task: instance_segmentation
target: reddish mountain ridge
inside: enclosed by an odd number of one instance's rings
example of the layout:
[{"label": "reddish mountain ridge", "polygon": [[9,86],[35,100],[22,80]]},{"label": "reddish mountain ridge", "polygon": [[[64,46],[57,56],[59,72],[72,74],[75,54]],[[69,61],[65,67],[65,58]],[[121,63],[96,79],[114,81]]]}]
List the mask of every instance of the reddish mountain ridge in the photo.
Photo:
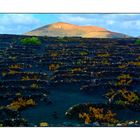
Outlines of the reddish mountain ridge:
[{"label": "reddish mountain ridge", "polygon": [[130,36],[121,33],[113,32],[101,27],[95,26],[80,26],[68,23],[62,22],[58,22],[56,23],[50,24],[25,33],[25,35],[42,36],[59,37],[76,37],[93,38],[127,38]]}]

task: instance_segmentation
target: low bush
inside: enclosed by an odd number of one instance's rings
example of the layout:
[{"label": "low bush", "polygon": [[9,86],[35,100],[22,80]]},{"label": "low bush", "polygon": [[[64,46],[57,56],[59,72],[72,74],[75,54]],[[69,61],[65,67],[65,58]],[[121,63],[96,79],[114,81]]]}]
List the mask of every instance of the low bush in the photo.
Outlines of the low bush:
[{"label": "low bush", "polygon": [[28,38],[24,38],[20,40],[21,44],[24,45],[41,45],[41,42],[38,37],[32,37]]}]

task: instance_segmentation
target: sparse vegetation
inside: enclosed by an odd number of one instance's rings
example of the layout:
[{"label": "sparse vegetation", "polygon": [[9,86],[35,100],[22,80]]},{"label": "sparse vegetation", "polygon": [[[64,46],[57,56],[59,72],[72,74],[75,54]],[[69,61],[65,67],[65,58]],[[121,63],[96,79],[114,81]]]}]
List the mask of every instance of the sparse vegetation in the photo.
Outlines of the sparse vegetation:
[{"label": "sparse vegetation", "polygon": [[37,37],[29,37],[31,38],[28,37],[26,38],[24,38],[20,40],[21,44],[24,45],[38,45],[36,46],[41,45],[41,42],[39,38]]},{"label": "sparse vegetation", "polygon": [[14,101],[9,105],[6,107],[9,109],[17,111],[23,109],[27,107],[34,106],[36,105],[35,101],[32,99],[27,99],[19,98],[15,101]]},{"label": "sparse vegetation", "polygon": [[113,123],[114,124],[118,122],[119,121],[115,119],[116,113],[112,113],[112,111],[110,110],[106,111],[102,108],[89,107],[88,112],[90,113],[79,113],[79,118],[84,120],[85,124],[89,124],[96,121],[103,122]]},{"label": "sparse vegetation", "polygon": [[[140,126],[139,122],[137,121],[140,111],[140,90],[139,86],[140,82],[140,50],[139,45],[136,45],[137,39],[133,38],[129,38],[123,39],[119,38],[109,39],[85,38],[65,37],[61,38],[55,37],[39,37],[21,36],[1,35],[0,42],[0,119],[0,126],[38,126],[42,127],[51,126],[119,126],[124,124],[124,126],[136,125]],[[61,125],[59,119],[64,118],[64,112],[66,111],[66,107],[70,109],[66,113],[67,120],[61,120]],[[24,115],[29,121],[29,124],[23,117]],[[135,118],[130,122],[130,121],[134,114]],[[37,123],[33,121],[37,119]],[[135,115],[136,110],[138,115]],[[86,102],[91,102],[90,104]]]},{"label": "sparse vegetation", "polygon": [[137,39],[135,43],[136,45],[140,45],[140,39]]},{"label": "sparse vegetation", "polygon": [[47,122],[41,122],[40,125],[40,127],[45,127],[49,126]]}]

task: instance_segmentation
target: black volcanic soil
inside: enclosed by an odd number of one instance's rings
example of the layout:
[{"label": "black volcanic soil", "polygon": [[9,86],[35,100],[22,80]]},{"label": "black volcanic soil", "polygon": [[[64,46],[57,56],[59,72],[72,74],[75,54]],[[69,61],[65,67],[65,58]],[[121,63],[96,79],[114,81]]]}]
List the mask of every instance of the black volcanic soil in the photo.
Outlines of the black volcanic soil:
[{"label": "black volcanic soil", "polygon": [[[91,103],[96,104],[100,103],[110,105],[108,99],[104,96],[112,89],[117,90],[121,88],[125,88],[128,90],[135,91],[139,94],[140,90],[139,86],[140,78],[140,66],[136,63],[131,62],[138,62],[140,54],[140,46],[135,44],[136,40],[135,38],[123,39],[99,39],[77,38],[63,38],[43,37],[39,37],[42,44],[38,46],[34,45],[23,45],[19,41],[27,36],[4,35],[0,35],[0,98],[1,108],[5,108],[11,103],[21,96],[28,99],[34,99],[36,103],[36,106],[27,107],[16,112],[20,114],[18,117],[23,118],[28,121],[28,126],[39,126],[39,122],[48,122],[49,126],[64,126],[64,123],[70,123],[74,122],[76,127],[79,122],[75,120],[70,120],[65,117],[65,112],[71,107],[78,104]],[[121,110],[116,110],[118,118],[122,121],[140,120],[140,113],[138,109],[137,111],[130,104],[131,108],[127,107]],[[116,86],[116,84],[120,75],[126,75],[129,74],[133,83],[126,85]],[[4,117],[0,122],[1,123],[5,122]],[[20,66],[14,66],[18,64]],[[17,117],[13,119],[17,120]]]}]

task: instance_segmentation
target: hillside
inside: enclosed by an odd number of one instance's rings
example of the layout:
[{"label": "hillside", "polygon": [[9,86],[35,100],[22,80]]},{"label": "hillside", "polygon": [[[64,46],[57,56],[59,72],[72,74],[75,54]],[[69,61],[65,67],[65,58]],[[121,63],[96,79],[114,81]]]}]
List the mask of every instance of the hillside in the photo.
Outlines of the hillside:
[{"label": "hillside", "polygon": [[56,23],[47,25],[25,33],[25,35],[30,35],[41,36],[45,36],[58,37],[56,36],[62,37],[66,36],[69,37],[73,37],[73,36],[77,37],[94,38],[126,38],[130,36],[121,33],[113,32],[101,27],[95,26],[80,26],[68,23],[62,22],[58,22]]}]

